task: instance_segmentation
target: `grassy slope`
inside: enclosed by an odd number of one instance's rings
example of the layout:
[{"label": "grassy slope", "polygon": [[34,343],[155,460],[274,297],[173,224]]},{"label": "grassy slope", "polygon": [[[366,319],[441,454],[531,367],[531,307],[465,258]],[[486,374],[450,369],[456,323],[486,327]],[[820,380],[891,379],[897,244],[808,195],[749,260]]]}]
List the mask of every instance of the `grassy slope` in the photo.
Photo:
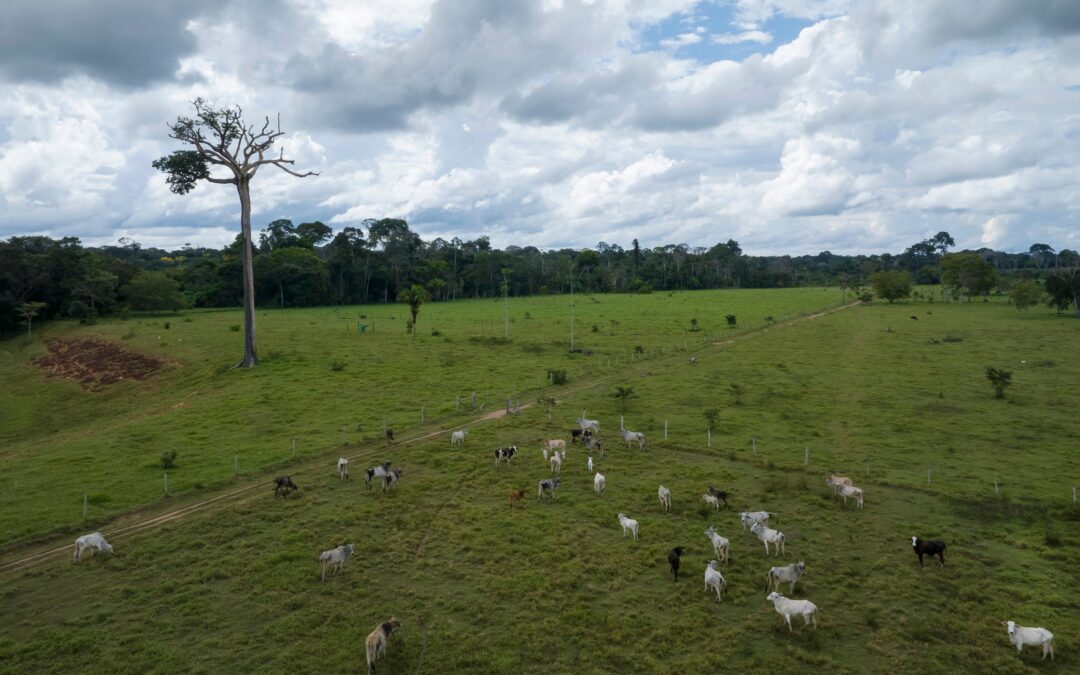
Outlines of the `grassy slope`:
[{"label": "grassy slope", "polygon": [[[263,364],[252,372],[228,370],[242,349],[238,312],[217,311],[110,322],[91,327],[63,324],[48,326],[29,347],[17,339],[0,344],[0,462],[0,544],[81,523],[83,494],[89,495],[91,524],[162,496],[161,453],[176,449],[180,468],[169,475],[171,493],[224,483],[232,474],[234,454],[243,473],[292,459],[292,439],[296,437],[299,456],[320,453],[341,443],[343,426],[351,441],[380,437],[382,415],[399,431],[419,425],[422,405],[427,419],[465,420],[476,415],[455,411],[454,397],[467,401],[475,389],[487,402],[485,411],[502,405],[512,387],[525,402],[536,400],[536,391],[520,392],[552,368],[565,368],[578,383],[578,371],[598,371],[641,344],[645,349],[682,347],[690,318],[698,318],[703,331],[720,331],[725,313],[736,313],[751,327],[770,314],[778,319],[836,303],[838,295],[815,288],[785,291],[734,291],[621,296],[577,296],[577,345],[593,352],[591,356],[567,354],[566,297],[515,299],[510,304],[512,345],[491,347],[469,339],[503,334],[503,303],[480,301],[432,304],[421,308],[419,336],[414,340],[403,335],[407,308],[399,305],[260,312],[258,327]],[[169,359],[176,365],[146,382],[114,385],[100,393],[87,393],[74,383],[50,379],[29,360],[44,353],[43,341],[55,336],[100,335]],[[355,332],[360,313],[371,331],[361,336]],[[345,371],[331,371],[333,361],[344,362]]]},{"label": "grassy slope", "polygon": [[[604,388],[568,396],[551,424],[540,410],[473,428],[465,450],[450,451],[445,440],[401,451],[408,472],[398,495],[366,494],[361,483],[341,484],[330,473],[306,479],[298,498],[277,501],[260,492],[243,503],[116,542],[118,556],[79,566],[54,562],[4,581],[0,661],[15,670],[192,670],[359,671],[364,634],[392,613],[406,624],[392,642],[387,671],[487,672],[736,671],[802,672],[815,668],[844,672],[1068,672],[1076,669],[1079,513],[1065,502],[1064,486],[1077,479],[1075,421],[1062,412],[1076,407],[1076,323],[992,306],[860,307],[705,353],[692,368],[680,358],[632,365],[623,380],[641,394],[625,412],[628,426],[645,430],[653,447],[645,453],[612,447],[600,467],[609,480],[605,499],[593,497],[582,451],[572,447],[559,499],[511,513],[505,501],[509,488],[532,489],[546,473],[534,442],[565,426],[583,406],[601,419],[609,435],[620,410]],[[775,510],[788,539],[788,558],[808,561],[808,575],[795,594],[821,606],[822,630],[790,637],[764,598],[764,574],[769,564],[758,541],[742,534],[734,514],[705,511],[698,496],[708,483],[730,489],[735,507]],[[998,621],[1006,618],[1049,627],[1057,634],[1058,659],[1054,665],[1017,660]],[[719,606],[700,587],[704,563],[711,556],[703,531],[712,522],[733,541],[730,592]],[[828,466],[855,467],[869,458],[866,510],[845,509],[821,487],[820,474]],[[317,580],[317,551],[352,540],[361,550],[342,576],[324,585]],[[918,569],[907,542],[911,534],[947,539],[949,567]],[[995,401],[981,371],[990,363],[1015,368],[1009,402]],[[512,441],[527,448],[513,467],[493,467],[489,448]],[[665,552],[685,544],[684,581],[674,586],[666,576]],[[704,447],[702,407],[723,409],[712,452]],[[641,543],[622,540],[615,515],[620,510],[641,520]],[[675,513],[660,514],[654,490],[661,481],[673,490]],[[726,386],[736,380],[748,389],[741,406],[732,406]],[[991,473],[1000,471],[1007,500],[992,500]],[[669,442],[654,440],[666,417],[676,432]],[[925,463],[936,466],[933,492],[925,490]],[[930,344],[947,333],[963,337],[960,343]],[[812,447],[811,467],[801,467],[803,445]],[[752,432],[760,439],[756,458],[745,441]]]}]

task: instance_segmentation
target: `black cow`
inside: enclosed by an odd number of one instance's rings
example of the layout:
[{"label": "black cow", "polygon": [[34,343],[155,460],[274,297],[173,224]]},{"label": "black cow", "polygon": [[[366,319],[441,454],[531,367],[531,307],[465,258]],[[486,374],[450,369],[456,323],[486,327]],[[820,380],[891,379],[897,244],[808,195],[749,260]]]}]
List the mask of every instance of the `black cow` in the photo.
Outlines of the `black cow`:
[{"label": "black cow", "polygon": [[511,457],[515,455],[517,451],[517,446],[511,446],[509,447],[499,448],[494,451],[496,463],[497,467],[502,459],[506,459],[509,466]]},{"label": "black cow", "polygon": [[280,476],[275,479],[275,496],[282,494],[286,499],[290,490],[297,490],[298,486],[292,481],[290,476]]},{"label": "black cow", "polygon": [[724,503],[725,509],[728,505],[727,500],[727,493],[712,486],[709,486],[708,490],[708,494],[715,497]]},{"label": "black cow", "polygon": [[675,582],[677,583],[680,564],[680,557],[684,551],[684,547],[679,546],[672,549],[669,553],[667,557],[673,576]]},{"label": "black cow", "polygon": [[923,556],[926,555],[932,558],[936,555],[939,557],[939,565],[944,567],[944,559],[943,555],[946,548],[946,544],[938,540],[923,540],[913,536],[912,541],[913,550],[918,557],[921,567],[923,564]]}]

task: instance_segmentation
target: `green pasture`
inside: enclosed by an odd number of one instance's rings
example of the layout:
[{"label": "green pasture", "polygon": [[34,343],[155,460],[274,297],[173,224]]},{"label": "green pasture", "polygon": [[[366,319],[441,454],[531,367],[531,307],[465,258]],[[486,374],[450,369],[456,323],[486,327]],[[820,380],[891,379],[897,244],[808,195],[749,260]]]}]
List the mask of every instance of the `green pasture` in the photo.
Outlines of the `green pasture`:
[{"label": "green pasture", "polygon": [[[485,314],[484,336],[502,333],[501,306],[489,301],[425,307],[417,339],[405,338],[401,308],[267,311],[259,320],[263,366],[252,372],[224,371],[240,346],[236,313],[197,313],[81,328],[51,327],[53,334],[101,333],[177,361],[153,380],[94,393],[42,378],[26,361],[41,348],[10,345],[3,376],[34,402],[3,389],[4,428],[3,529],[7,542],[79,522],[84,476],[92,476],[96,527],[109,514],[160,498],[160,451],[176,447],[180,465],[169,479],[192,496],[218,494],[237,451],[244,471],[325,461],[325,469],[296,476],[302,490],[286,501],[263,488],[147,533],[115,537],[116,555],[73,565],[68,557],[3,575],[0,670],[11,672],[280,672],[363,672],[363,636],[392,614],[403,621],[379,672],[994,672],[1075,672],[1079,665],[1080,510],[1071,501],[1071,486],[1080,484],[1078,322],[1042,310],[1023,314],[1002,303],[870,305],[760,330],[721,334],[724,313],[781,320],[839,300],[821,289],[599,298],[593,312],[622,310],[617,327],[578,317],[581,342],[593,355],[566,354],[564,331],[565,298],[519,301],[509,343],[473,342]],[[444,427],[478,416],[454,410],[453,397],[479,390],[487,410],[502,406],[510,383],[555,366],[570,371],[552,416],[535,404],[516,416],[472,425],[465,447],[451,449],[447,436],[386,450],[377,443],[384,407],[396,430],[419,426],[419,403]],[[765,573],[775,561],[739,525],[735,510],[772,510],[787,538],[787,561],[806,560],[809,570],[794,594],[820,607],[821,629],[790,634],[765,598]],[[570,446],[557,501],[536,501],[536,481],[549,475],[538,441],[563,436],[581,410],[600,420],[608,451],[597,467],[608,479],[606,497],[593,495],[584,450]],[[1045,626],[1056,634],[1057,661],[1041,664],[1031,649],[1019,660],[999,621]],[[702,573],[713,552],[703,532],[711,523],[733,543],[723,603],[702,589]],[[359,470],[386,457],[407,470],[396,495],[365,490]],[[867,491],[864,511],[845,505],[823,487],[827,469],[848,474]],[[319,582],[317,552],[353,541],[360,551],[339,577]],[[918,568],[910,536],[945,539],[947,566]],[[996,400],[983,372],[991,364],[1014,372],[1005,400]],[[699,498],[709,484],[729,490],[732,510],[711,512]],[[648,439],[644,452],[618,443],[619,416]],[[682,580],[672,584],[664,556],[676,545],[686,546]],[[376,334],[346,334],[344,324],[361,312],[376,317]],[[641,521],[641,542],[623,538],[616,518],[619,511]],[[495,468],[491,450],[511,443],[522,449],[512,465]],[[338,454],[353,456],[353,480],[342,484],[332,472]],[[655,492],[661,483],[673,491],[674,512],[662,514]],[[506,498],[512,488],[528,492],[524,508],[511,511]],[[611,395],[615,386],[634,387],[626,406]],[[711,336],[682,334],[693,316]],[[709,448],[705,409],[719,411]],[[639,343],[647,358],[620,361]],[[292,436],[301,438],[298,462],[290,461]]]},{"label": "green pasture", "polygon": [[[471,400],[474,390],[485,413],[502,406],[512,394],[524,404],[535,401],[550,369],[565,369],[573,387],[637,361],[761,326],[770,315],[777,321],[840,303],[839,289],[721,291],[642,295],[576,295],[575,309],[575,353],[569,353],[569,297],[561,296],[482,300],[423,305],[415,339],[405,334],[408,306],[396,305],[258,311],[257,326],[261,365],[253,371],[229,370],[243,352],[240,311],[204,311],[107,321],[91,326],[54,322],[36,332],[33,340],[12,339],[0,345],[0,546],[49,532],[82,528],[84,495],[91,525],[162,497],[164,485],[160,459],[165,451],[177,451],[177,469],[168,476],[171,495],[218,486],[231,480],[235,463],[243,476],[294,459],[294,438],[297,458],[319,455],[338,445],[382,438],[383,417],[399,435],[433,420],[446,427],[476,417]],[[114,384],[99,392],[86,392],[76,383],[50,378],[31,361],[47,352],[43,344],[51,338],[97,336],[167,359],[171,365],[148,381]],[[726,314],[739,318],[739,332],[727,328]],[[691,319],[698,319],[698,332],[689,332]],[[503,341],[508,316],[510,342]]]}]

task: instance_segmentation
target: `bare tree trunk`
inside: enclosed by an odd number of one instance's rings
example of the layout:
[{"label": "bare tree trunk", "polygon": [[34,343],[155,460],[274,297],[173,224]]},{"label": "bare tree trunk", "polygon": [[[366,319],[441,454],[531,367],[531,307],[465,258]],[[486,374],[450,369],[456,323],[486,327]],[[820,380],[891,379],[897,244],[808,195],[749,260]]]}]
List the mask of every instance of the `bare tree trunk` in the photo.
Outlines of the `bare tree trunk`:
[{"label": "bare tree trunk", "polygon": [[250,187],[248,181],[244,178],[239,178],[236,184],[241,203],[241,222],[243,245],[242,257],[243,265],[243,287],[244,321],[245,334],[244,339],[244,353],[243,360],[236,366],[246,368],[254,367],[257,363],[257,357],[255,343],[255,300],[252,252],[252,242],[250,216],[251,207],[250,198]]}]

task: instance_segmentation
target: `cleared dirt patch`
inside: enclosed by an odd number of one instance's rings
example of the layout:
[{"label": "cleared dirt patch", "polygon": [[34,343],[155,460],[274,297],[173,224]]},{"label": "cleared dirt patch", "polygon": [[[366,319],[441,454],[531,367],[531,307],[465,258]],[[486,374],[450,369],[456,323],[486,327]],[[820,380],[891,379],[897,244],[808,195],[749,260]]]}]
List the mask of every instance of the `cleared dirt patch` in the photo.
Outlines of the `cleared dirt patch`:
[{"label": "cleared dirt patch", "polygon": [[112,342],[88,338],[76,339],[55,339],[46,343],[50,354],[35,360],[35,364],[48,370],[52,376],[73,379],[89,390],[98,390],[107,385],[127,379],[144,380],[165,365],[164,361]]}]

